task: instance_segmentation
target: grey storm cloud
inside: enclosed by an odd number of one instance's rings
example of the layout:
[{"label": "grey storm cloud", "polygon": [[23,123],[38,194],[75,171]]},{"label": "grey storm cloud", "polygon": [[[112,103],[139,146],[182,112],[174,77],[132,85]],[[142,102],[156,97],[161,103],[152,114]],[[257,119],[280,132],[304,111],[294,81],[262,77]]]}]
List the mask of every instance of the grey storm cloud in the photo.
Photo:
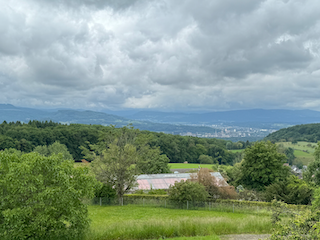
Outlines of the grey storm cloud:
[{"label": "grey storm cloud", "polygon": [[188,0],[177,1],[163,0],[148,1],[144,0],[72,0],[68,1],[12,0],[6,1],[0,0],[2,8],[0,8],[0,102],[23,106],[93,108],[154,108],[170,110],[179,109],[204,109],[209,110],[243,108],[308,108],[320,110],[320,101],[318,97],[320,70],[319,54],[320,50],[320,24],[318,11],[320,4],[317,0],[245,0],[241,1],[227,0],[216,1],[206,0],[199,2]]}]

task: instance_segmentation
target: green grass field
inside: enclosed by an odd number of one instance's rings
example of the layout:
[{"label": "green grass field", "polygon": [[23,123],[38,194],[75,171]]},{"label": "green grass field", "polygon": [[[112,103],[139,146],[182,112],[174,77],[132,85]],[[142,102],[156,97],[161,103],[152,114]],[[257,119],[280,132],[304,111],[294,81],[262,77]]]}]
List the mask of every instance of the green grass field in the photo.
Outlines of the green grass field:
[{"label": "green grass field", "polygon": [[308,165],[310,162],[314,161],[314,157],[313,154],[315,150],[314,146],[318,145],[316,143],[306,142],[298,142],[297,144],[293,144],[290,142],[279,142],[276,144],[283,144],[283,146],[287,148],[290,147],[294,149],[294,154],[296,157],[294,164],[299,161],[301,161],[304,165]]},{"label": "green grass field", "polygon": [[234,150],[229,150],[230,152],[234,153],[241,152],[242,152],[246,149],[236,149]]},{"label": "green grass field", "polygon": [[194,164],[190,163],[186,164],[182,163],[169,163],[170,169],[198,169],[200,165],[201,168],[205,168],[212,169],[213,164]]},{"label": "green grass field", "polygon": [[[91,221],[91,230],[87,239],[101,240],[114,239],[152,239],[197,236],[206,236],[210,235],[210,238],[194,238],[195,240],[204,239],[220,239],[213,236],[218,235],[244,233],[270,233],[272,228],[269,216],[263,215],[244,214],[201,210],[192,210],[172,209],[157,207],[146,207],[130,205],[124,206],[89,206],[89,214]],[[178,238],[176,240],[186,239],[184,238]]]}]

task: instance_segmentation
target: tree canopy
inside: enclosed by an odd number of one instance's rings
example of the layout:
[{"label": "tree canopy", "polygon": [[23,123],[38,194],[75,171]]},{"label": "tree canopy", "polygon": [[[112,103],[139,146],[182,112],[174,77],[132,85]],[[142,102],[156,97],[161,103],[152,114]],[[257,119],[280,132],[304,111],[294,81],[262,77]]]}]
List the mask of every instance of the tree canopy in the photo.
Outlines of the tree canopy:
[{"label": "tree canopy", "polygon": [[[48,146],[57,141],[65,145],[74,159],[78,161],[85,157],[80,147],[88,148],[89,144],[94,145],[103,142],[101,136],[113,136],[113,132],[117,132],[119,128],[115,128],[110,126],[75,124],[66,125],[50,121],[48,122],[30,121],[29,123],[13,122],[8,123],[4,122],[0,125],[0,151],[9,148],[14,148],[23,152],[32,152],[38,146]],[[175,135],[146,131],[140,131],[138,135],[146,135],[148,139],[148,143],[151,148],[160,148],[161,153],[167,156],[171,163],[182,163],[186,161],[190,163],[199,163],[201,155],[209,155],[213,160],[213,162],[219,162],[219,164],[232,165],[236,155],[226,149],[226,141],[221,139],[192,137]]]},{"label": "tree canopy", "polygon": [[317,146],[315,149],[314,156],[315,160],[309,164],[306,172],[304,172],[304,179],[309,182],[314,184],[318,186],[320,186],[320,141],[319,143],[318,141]]},{"label": "tree canopy", "polygon": [[83,167],[74,168],[72,161],[64,160],[61,154],[48,157],[43,156],[37,153],[32,153],[24,154],[20,156],[8,151],[0,151],[0,197],[1,201],[0,208],[0,239],[82,239],[88,227],[89,220],[86,206],[82,203],[81,199],[86,196],[93,197],[95,185],[97,184],[94,176],[90,175],[88,169]]},{"label": "tree canopy", "polygon": [[42,155],[47,156],[47,157],[52,155],[53,154],[57,154],[61,153],[62,154],[64,159],[71,160],[73,160],[73,158],[71,154],[69,152],[66,146],[58,141],[57,141],[52,144],[48,146],[44,145],[42,146],[37,146],[34,150],[34,152],[37,152],[41,154]]},{"label": "tree canopy", "polygon": [[289,173],[289,168],[283,165],[286,161],[286,157],[284,154],[278,153],[276,145],[269,141],[267,142],[257,142],[252,146],[245,149],[243,162],[242,160],[241,164],[240,169],[241,174],[238,180],[238,183],[249,189],[262,190],[267,186],[279,180],[286,179]]}]

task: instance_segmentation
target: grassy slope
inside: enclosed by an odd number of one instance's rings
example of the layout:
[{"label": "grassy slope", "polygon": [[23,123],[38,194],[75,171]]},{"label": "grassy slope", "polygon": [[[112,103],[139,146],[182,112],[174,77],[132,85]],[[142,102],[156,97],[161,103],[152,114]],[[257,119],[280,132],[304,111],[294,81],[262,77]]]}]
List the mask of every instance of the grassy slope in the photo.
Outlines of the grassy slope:
[{"label": "grassy slope", "polygon": [[[294,153],[296,157],[295,161],[293,162],[295,163],[299,161],[300,161],[305,165],[307,165],[314,160],[313,154],[315,150],[312,146],[315,146],[316,144],[317,143],[305,142],[298,142],[297,144],[293,144],[290,142],[280,142],[276,144],[283,144],[285,148],[286,147],[290,147],[294,149]],[[309,152],[304,152],[307,151]],[[306,145],[310,145],[308,146]],[[311,145],[311,148],[310,146]]]},{"label": "grassy slope", "polygon": [[266,233],[271,232],[271,228],[270,217],[247,214],[229,213],[212,211],[190,210],[171,209],[156,207],[146,207],[127,205],[129,206],[89,206],[89,213],[92,220],[90,239],[98,239],[102,240],[107,239],[156,239],[162,237],[198,236],[240,233]]}]

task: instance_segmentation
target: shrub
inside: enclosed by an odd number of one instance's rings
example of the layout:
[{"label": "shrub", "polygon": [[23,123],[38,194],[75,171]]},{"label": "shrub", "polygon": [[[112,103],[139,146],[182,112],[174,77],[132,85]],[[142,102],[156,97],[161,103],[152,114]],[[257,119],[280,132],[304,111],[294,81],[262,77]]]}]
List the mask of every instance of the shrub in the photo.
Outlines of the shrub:
[{"label": "shrub", "polygon": [[204,186],[200,184],[197,182],[187,181],[181,180],[180,182],[176,182],[173,186],[171,185],[169,189],[169,200],[171,200],[176,203],[184,203],[188,201],[194,202],[201,201],[206,201],[209,195],[208,194]]}]

